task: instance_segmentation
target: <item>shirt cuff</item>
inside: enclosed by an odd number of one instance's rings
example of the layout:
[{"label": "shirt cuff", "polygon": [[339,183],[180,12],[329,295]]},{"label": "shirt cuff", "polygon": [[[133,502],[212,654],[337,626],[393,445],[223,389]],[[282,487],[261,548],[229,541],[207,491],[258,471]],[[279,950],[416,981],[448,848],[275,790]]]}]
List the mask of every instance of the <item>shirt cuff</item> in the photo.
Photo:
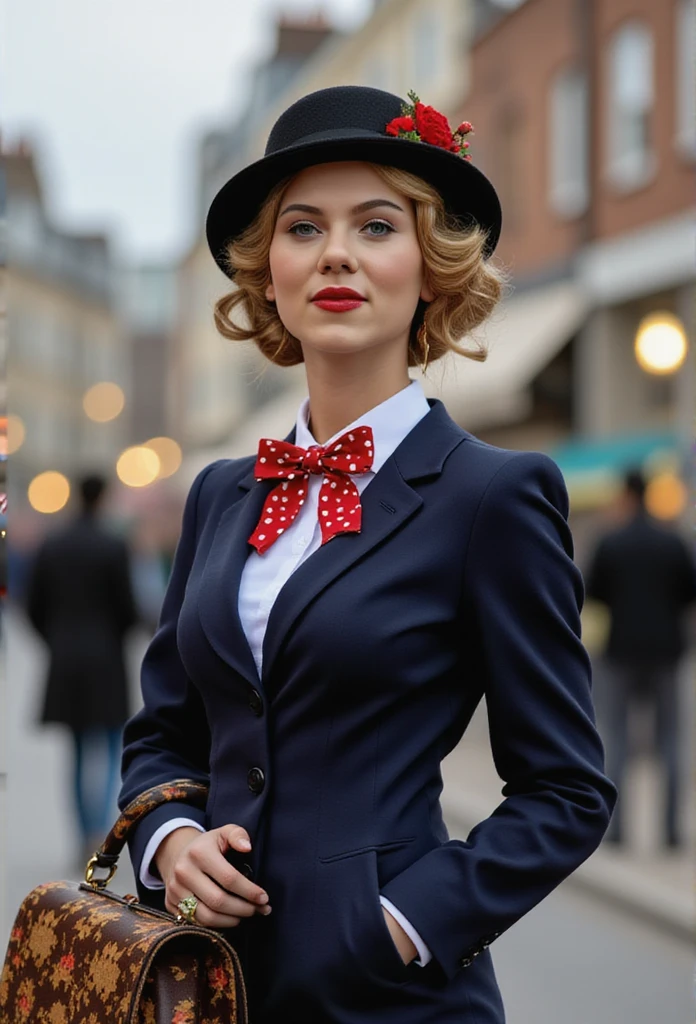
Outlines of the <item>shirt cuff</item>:
[{"label": "shirt cuff", "polygon": [[184,817],[178,817],[170,820],[161,825],[154,833],[146,846],[140,866],[139,879],[143,886],[152,890],[160,890],[165,888],[164,882],[152,872],[151,867],[158,848],[167,835],[181,827],[193,827],[202,832],[206,831],[200,824],[192,819]]},{"label": "shirt cuff", "polygon": [[419,957],[412,962],[423,967],[427,965],[432,958],[432,953],[419,934],[403,914],[384,896],[380,895],[380,903],[394,918],[415,945],[419,955]]}]

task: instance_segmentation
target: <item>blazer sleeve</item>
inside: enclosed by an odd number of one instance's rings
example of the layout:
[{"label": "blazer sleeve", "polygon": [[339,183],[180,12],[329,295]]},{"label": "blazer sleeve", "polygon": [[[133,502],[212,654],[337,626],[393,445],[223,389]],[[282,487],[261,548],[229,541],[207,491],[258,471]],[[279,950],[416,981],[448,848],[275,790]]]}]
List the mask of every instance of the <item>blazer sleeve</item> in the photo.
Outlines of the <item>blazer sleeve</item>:
[{"label": "blazer sleeve", "polygon": [[491,942],[537,904],[596,849],[607,827],[617,792],[603,772],[603,750],[594,722],[589,658],[580,640],[580,612],[583,596],[582,578],[572,559],[572,541],[567,523],[568,497],[561,473],[550,458],[532,452],[512,455],[495,474],[480,502],[470,539],[464,572],[463,631],[467,638],[467,672],[482,679],[487,704],[492,751],[498,773],[504,781],[502,804],[470,833],[466,841],[450,840],[423,856],[380,890],[411,920],[449,979],[469,964]]},{"label": "blazer sleeve", "polygon": [[[197,543],[199,497],[205,479],[216,463],[203,469],[193,483],[185,505],[180,539],[177,548],[157,630],[144,656],[141,672],[143,707],[125,725],[122,761],[122,786],[118,800],[121,809],[149,787],[179,778],[189,778],[209,785],[210,730],[200,693],[187,675],[179,654],[176,635],[180,610]],[[174,802],[156,808],[137,826],[129,842],[132,863],[137,877],[141,860],[149,839],[164,822],[184,814],[204,827],[205,815],[203,811],[180,802]]]}]

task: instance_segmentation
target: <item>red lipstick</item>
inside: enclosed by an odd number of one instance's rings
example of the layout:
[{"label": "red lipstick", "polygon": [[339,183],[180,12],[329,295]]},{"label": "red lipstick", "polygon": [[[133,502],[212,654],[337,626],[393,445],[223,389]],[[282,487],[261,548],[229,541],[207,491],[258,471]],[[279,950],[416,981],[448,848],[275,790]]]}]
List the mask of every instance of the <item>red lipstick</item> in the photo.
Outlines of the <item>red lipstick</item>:
[{"label": "red lipstick", "polygon": [[328,287],[317,292],[311,301],[320,308],[333,312],[343,312],[358,308],[366,300],[364,296],[350,288],[340,287]]}]

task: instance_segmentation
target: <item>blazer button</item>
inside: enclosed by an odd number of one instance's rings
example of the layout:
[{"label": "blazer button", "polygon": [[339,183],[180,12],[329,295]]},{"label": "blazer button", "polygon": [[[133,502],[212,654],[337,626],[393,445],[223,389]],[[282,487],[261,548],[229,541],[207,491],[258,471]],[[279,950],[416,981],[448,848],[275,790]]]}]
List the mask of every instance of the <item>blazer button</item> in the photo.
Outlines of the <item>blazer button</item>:
[{"label": "blazer button", "polygon": [[249,770],[247,778],[249,788],[254,794],[259,794],[263,791],[265,784],[265,777],[263,772],[259,767],[254,767]]},{"label": "blazer button", "polygon": [[255,715],[260,716],[262,715],[264,710],[262,697],[256,689],[253,688],[249,696],[249,706]]},{"label": "blazer button", "polygon": [[252,865],[245,861],[241,866],[241,872],[249,879],[253,878],[254,873]]}]

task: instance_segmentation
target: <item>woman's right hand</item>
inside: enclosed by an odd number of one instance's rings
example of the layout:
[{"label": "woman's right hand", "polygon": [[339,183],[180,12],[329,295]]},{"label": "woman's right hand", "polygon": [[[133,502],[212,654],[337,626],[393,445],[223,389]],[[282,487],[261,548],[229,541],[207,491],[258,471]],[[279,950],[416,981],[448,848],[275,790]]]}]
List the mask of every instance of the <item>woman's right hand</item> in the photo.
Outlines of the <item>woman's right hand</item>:
[{"label": "woman's right hand", "polygon": [[174,916],[180,913],[177,904],[184,897],[194,895],[198,901],[195,917],[195,922],[207,927],[220,928],[236,927],[242,918],[250,917],[257,913],[267,916],[271,911],[266,892],[227,862],[224,855],[229,848],[246,854],[252,849],[248,834],[241,826],[230,824],[203,833],[194,828],[181,827],[167,835],[158,848],[154,859],[166,890],[165,906]]}]

